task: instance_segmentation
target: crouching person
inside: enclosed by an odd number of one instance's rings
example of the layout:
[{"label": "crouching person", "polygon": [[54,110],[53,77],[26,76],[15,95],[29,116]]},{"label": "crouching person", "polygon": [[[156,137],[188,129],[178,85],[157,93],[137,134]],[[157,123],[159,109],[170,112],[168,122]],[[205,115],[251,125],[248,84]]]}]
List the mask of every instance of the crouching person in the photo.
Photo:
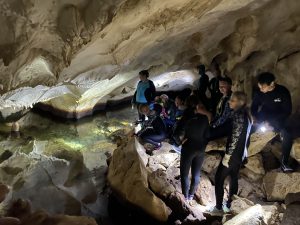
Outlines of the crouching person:
[{"label": "crouching person", "polygon": [[[180,162],[180,170],[181,180],[182,192],[187,202],[190,203],[193,198],[198,185],[200,181],[200,174],[203,161],[204,160],[205,150],[208,141],[209,133],[209,124],[207,116],[203,115],[199,113],[203,106],[202,104],[197,104],[195,111],[195,117],[191,119],[186,123],[182,148]],[[189,172],[191,168],[191,184],[189,178]]]},{"label": "crouching person", "polygon": [[[232,118],[232,129],[228,137],[226,147],[226,151],[222,161],[219,166],[215,178],[215,184],[216,206],[208,210],[210,214],[217,215],[222,215],[223,212],[229,212],[231,205],[233,195],[237,194],[238,190],[238,177],[240,168],[244,159],[247,155],[247,151],[246,146],[249,136],[251,128],[251,119],[247,111],[246,106],[246,94],[242,92],[236,92],[232,94],[229,103],[230,107],[233,111]],[[224,189],[224,182],[227,176],[230,176],[229,195],[227,203],[223,205]]]},{"label": "crouching person", "polygon": [[[155,108],[154,106],[154,110],[150,110],[150,107],[146,104],[142,104],[139,108],[140,113],[146,116],[148,120],[143,121],[141,130],[136,134],[140,139],[143,143],[147,143],[153,145],[154,149],[152,150],[157,150],[162,146],[161,142],[165,139],[167,135],[166,132],[166,127],[161,117],[160,116],[161,109],[157,109],[158,105],[157,104]],[[147,149],[148,151],[151,149]]]}]

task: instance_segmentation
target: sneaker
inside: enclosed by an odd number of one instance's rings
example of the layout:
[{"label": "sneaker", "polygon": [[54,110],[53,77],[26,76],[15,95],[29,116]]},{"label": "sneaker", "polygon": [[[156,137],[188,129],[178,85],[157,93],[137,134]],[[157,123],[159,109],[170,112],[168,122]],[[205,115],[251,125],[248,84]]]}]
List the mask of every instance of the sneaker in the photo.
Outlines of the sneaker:
[{"label": "sneaker", "polygon": [[176,153],[181,154],[181,148],[183,147],[180,146],[172,145],[172,148]]},{"label": "sneaker", "polygon": [[224,206],[222,208],[224,213],[227,214],[231,212],[230,208],[226,205],[222,205]]},{"label": "sneaker", "polygon": [[209,208],[204,212],[212,216],[219,216],[219,217],[223,216],[224,213],[222,209],[219,209],[214,206]]},{"label": "sneaker", "polygon": [[292,173],[293,171],[293,169],[287,165],[283,163],[282,162],[281,167],[282,172],[287,173]]},{"label": "sneaker", "polygon": [[160,142],[158,145],[153,148],[153,150],[159,150],[162,146],[162,144]]}]

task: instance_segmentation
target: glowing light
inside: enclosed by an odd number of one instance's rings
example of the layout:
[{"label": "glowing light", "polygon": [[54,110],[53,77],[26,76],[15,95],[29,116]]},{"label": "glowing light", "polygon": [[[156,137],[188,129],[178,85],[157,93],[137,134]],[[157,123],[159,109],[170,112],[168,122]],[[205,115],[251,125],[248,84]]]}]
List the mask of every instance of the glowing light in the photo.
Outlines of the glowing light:
[{"label": "glowing light", "polygon": [[264,133],[265,131],[266,133],[267,129],[263,124],[260,128],[260,131]]}]

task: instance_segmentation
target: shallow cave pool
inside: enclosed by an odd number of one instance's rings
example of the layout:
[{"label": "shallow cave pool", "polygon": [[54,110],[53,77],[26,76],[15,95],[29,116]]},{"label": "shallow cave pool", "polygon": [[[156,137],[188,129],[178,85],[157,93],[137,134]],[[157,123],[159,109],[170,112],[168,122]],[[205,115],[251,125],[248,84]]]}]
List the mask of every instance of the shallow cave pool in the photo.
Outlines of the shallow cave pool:
[{"label": "shallow cave pool", "polygon": [[107,198],[108,192],[106,186],[107,159],[113,152],[117,145],[131,128],[131,124],[136,118],[136,111],[126,106],[125,108],[101,113],[76,121],[66,120],[54,118],[44,113],[30,112],[23,117],[19,122],[20,126],[20,136],[11,135],[9,124],[0,124],[0,182],[10,186],[10,195],[6,202],[11,202],[19,198],[27,200],[31,203],[33,210],[38,210],[42,209],[50,213],[56,214],[83,215],[92,216],[100,220],[104,220],[108,217],[107,208]]}]

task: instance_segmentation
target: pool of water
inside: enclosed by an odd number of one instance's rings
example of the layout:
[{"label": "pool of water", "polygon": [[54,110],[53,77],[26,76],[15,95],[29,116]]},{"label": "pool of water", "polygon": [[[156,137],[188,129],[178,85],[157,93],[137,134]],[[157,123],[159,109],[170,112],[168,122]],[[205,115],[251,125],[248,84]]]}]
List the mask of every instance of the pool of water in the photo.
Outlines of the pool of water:
[{"label": "pool of water", "polygon": [[[107,158],[117,146],[115,142],[115,137],[121,137],[127,131],[131,129],[131,123],[136,119],[137,115],[136,111],[128,107],[103,113],[102,113],[76,121],[66,120],[55,118],[49,115],[42,114],[35,112],[30,112],[23,118],[19,121],[20,127],[20,137],[11,136],[10,131],[10,126],[5,124],[0,124],[0,174],[0,182],[4,182],[13,187],[20,183],[15,181],[11,174],[5,173],[8,171],[22,171],[22,168],[32,168],[36,164],[48,159],[39,158],[38,161],[36,155],[42,155],[46,157],[55,157],[63,152],[63,159],[70,156],[65,156],[68,151],[71,156],[75,154],[77,158],[70,160],[66,166],[82,162],[81,167],[84,167],[84,171],[76,174],[76,170],[71,182],[60,183],[56,180],[64,180],[61,177],[67,169],[63,168],[60,171],[57,166],[50,169],[46,165],[46,170],[58,170],[50,176],[54,183],[57,181],[55,188],[59,188],[77,200],[82,203],[81,208],[81,214],[86,215],[93,216],[101,220],[108,217],[107,206],[107,189],[106,184]],[[26,194],[24,198],[29,199],[35,205],[34,209],[42,208],[51,213],[60,213],[59,209],[55,209],[55,205],[50,207],[43,203],[42,199],[38,199]],[[96,190],[96,196],[93,197],[93,201],[81,201],[82,197],[77,197],[85,190]],[[35,187],[39,187],[39,179],[43,182],[42,175],[38,172],[31,172],[29,177],[34,183]],[[23,196],[19,193],[26,193],[26,180],[24,185],[16,190],[15,196]],[[29,164],[22,167],[24,163],[24,157],[14,161],[9,162],[12,158],[21,157],[17,154],[25,155]],[[13,176],[29,176],[27,174],[19,172]],[[74,168],[67,168],[74,173]],[[69,180],[71,171],[66,176]],[[86,187],[86,183],[89,183],[89,188]],[[13,165],[16,162],[21,165]],[[31,163],[31,158],[35,162]],[[47,184],[41,183],[41,186]]]}]

